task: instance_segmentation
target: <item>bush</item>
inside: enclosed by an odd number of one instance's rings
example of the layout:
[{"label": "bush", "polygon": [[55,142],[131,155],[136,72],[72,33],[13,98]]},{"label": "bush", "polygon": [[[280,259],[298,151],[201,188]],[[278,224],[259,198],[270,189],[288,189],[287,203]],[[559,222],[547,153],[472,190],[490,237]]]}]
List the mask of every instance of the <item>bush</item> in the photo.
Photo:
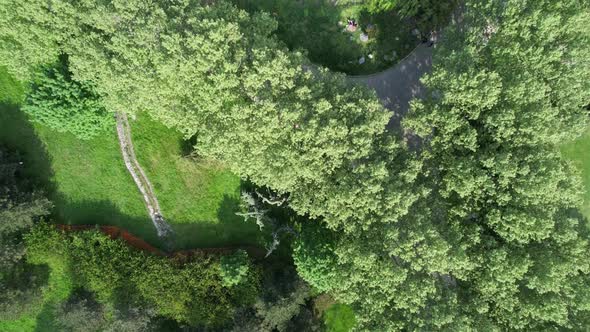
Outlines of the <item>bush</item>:
[{"label": "bush", "polygon": [[114,125],[114,118],[112,113],[107,112],[103,105],[100,97],[89,84],[74,81],[63,65],[57,68],[50,68],[37,76],[22,108],[30,116],[33,121],[40,123],[60,132],[69,132],[81,139],[91,139]]},{"label": "bush", "polygon": [[154,309],[155,313],[183,324],[208,328],[220,328],[230,322],[235,309],[253,303],[258,289],[258,276],[252,268],[238,285],[228,288],[224,286],[220,274],[220,259],[215,256],[198,256],[192,262],[181,263],[166,257],[148,255],[128,247],[123,241],[113,240],[98,231],[87,231],[75,233],[65,233],[57,231],[48,225],[42,224],[33,228],[32,232],[26,237],[31,260],[38,263],[59,258],[78,285],[96,294],[96,298],[107,310],[132,307],[139,303],[145,309]]},{"label": "bush", "polygon": [[240,283],[245,279],[248,273],[249,269],[249,263],[248,254],[243,250],[238,250],[237,252],[231,255],[221,257],[221,276],[223,285],[227,287],[231,287]]}]

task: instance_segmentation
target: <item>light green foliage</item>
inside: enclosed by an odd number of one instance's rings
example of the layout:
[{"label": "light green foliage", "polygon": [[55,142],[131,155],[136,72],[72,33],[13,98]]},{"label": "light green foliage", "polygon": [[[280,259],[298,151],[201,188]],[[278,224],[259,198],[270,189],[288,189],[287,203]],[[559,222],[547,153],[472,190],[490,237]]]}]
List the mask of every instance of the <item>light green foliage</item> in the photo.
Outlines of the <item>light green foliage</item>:
[{"label": "light green foliage", "polygon": [[113,241],[109,238],[98,232],[83,232],[73,237],[67,246],[72,266],[75,270],[77,279],[80,284],[96,294],[98,301],[104,303],[112,303],[120,300],[117,296],[125,296],[127,301],[133,294],[129,293],[127,288],[128,282],[128,277],[134,271],[141,268],[140,265],[141,255],[134,255],[122,241]]},{"label": "light green foliage", "polygon": [[137,273],[133,280],[140,295],[149,303],[153,304],[157,312],[162,315],[191,325],[200,325],[213,327],[222,326],[230,319],[233,308],[231,297],[232,293],[223,287],[220,278],[214,275],[219,263],[204,259],[185,264],[181,269],[175,268],[169,261],[153,258],[144,258],[143,273]]},{"label": "light green foliage", "polygon": [[[584,256],[588,251],[588,234],[575,210],[580,206],[580,182],[572,166],[560,159],[555,144],[577,137],[585,127],[586,119],[582,107],[590,100],[587,62],[588,48],[588,8],[572,0],[567,6],[550,1],[476,1],[469,3],[466,18],[467,38],[457,31],[449,31],[435,58],[435,70],[425,81],[433,94],[426,101],[414,104],[412,113],[403,124],[424,139],[419,159],[405,161],[406,173],[398,173],[398,179],[413,179],[412,190],[418,198],[410,201],[405,214],[396,209],[375,209],[373,214],[363,213],[363,200],[351,201],[351,217],[364,217],[365,227],[361,232],[339,233],[326,243],[320,237],[302,236],[295,247],[294,258],[300,272],[312,285],[330,291],[339,302],[353,304],[360,330],[491,330],[516,329],[541,330],[557,326],[578,328],[587,323],[589,266]],[[371,176],[382,188],[397,182],[390,177]],[[408,189],[401,186],[384,192],[408,193]],[[417,168],[421,175],[412,177],[411,168]],[[341,195],[348,190],[333,190],[332,195]]]},{"label": "light green foliage", "polygon": [[58,8],[54,7],[52,2],[38,1],[25,1],[1,0],[0,5],[0,65],[5,66],[11,74],[23,81],[28,81],[41,66],[50,64],[55,62],[60,52],[58,45],[59,39],[63,37],[57,29],[53,19],[55,12]]},{"label": "light green foliage", "polygon": [[[391,186],[385,188],[380,180],[389,176],[386,163],[395,160],[399,148],[395,142],[387,142],[382,150],[379,143],[385,139],[385,127],[391,115],[381,105],[374,93],[359,87],[349,88],[343,76],[311,68],[301,54],[288,52],[271,34],[277,23],[264,13],[250,15],[222,2],[203,7],[189,1],[174,3],[156,3],[140,1],[128,1],[117,6],[98,4],[91,6],[76,2],[62,2],[55,17],[56,35],[64,24],[71,24],[61,43],[69,58],[74,80],[92,83],[102,97],[108,110],[136,113],[144,110],[167,125],[177,128],[187,137],[196,136],[196,149],[200,155],[221,160],[240,176],[248,177],[258,185],[271,187],[281,193],[292,192],[292,206],[301,214],[308,213],[314,217],[325,215],[333,228],[345,226],[351,230],[360,227],[358,221],[369,222],[367,216],[381,209],[370,196],[388,195],[388,202],[383,205],[393,209],[400,205],[402,214],[414,197],[401,194]],[[340,213],[349,210],[351,202],[363,198],[369,200],[357,219]],[[332,193],[343,191],[342,197],[334,197]],[[359,173],[345,179],[340,176]],[[349,190],[360,185],[360,191]],[[408,172],[411,179],[413,168]]]},{"label": "light green foliage", "polygon": [[335,243],[335,236],[330,232],[321,226],[310,223],[304,226],[302,233],[296,240],[293,250],[293,258],[299,274],[303,279],[308,281],[312,286],[320,292],[330,292],[339,282],[338,275],[333,271],[333,267],[337,264],[337,257],[334,253]]},{"label": "light green foliage", "polygon": [[431,212],[447,225],[447,237],[461,244],[466,269],[449,271],[453,278],[457,278],[465,300],[471,303],[462,310],[469,318],[481,313],[499,329],[545,329],[551,326],[577,326],[578,318],[588,314],[587,287],[590,269],[583,253],[588,251],[588,234],[581,225],[583,221],[572,211],[580,206],[580,181],[572,166],[562,160],[556,151],[556,145],[576,137],[583,131],[587,121],[582,108],[590,99],[588,56],[590,30],[585,22],[590,18],[588,7],[576,1],[559,2],[545,1],[472,1],[466,19],[467,33],[449,32],[449,40],[437,54],[434,72],[424,81],[433,93],[429,100],[414,105],[413,113],[404,123],[426,140],[425,164],[432,170],[426,174],[436,189]]},{"label": "light green foliage", "polygon": [[[249,16],[226,5],[205,7],[195,7],[180,15],[179,19],[190,13],[195,19],[185,26],[186,31],[178,31],[178,26],[170,24],[166,32],[175,43],[166,46],[170,49],[160,61],[142,64],[162,74],[155,78],[144,70],[125,71],[125,75],[145,75],[141,77],[120,78],[130,81],[134,86],[133,91],[109,90],[107,94],[113,105],[128,105],[127,110],[146,109],[157,118],[179,129],[188,136],[196,134],[198,151],[201,155],[221,159],[240,175],[248,176],[258,184],[268,185],[282,192],[294,192],[312,183],[322,181],[336,170],[366,156],[372,150],[372,141],[365,138],[382,134],[390,115],[385,111],[373,95],[362,89],[346,90],[343,78],[326,72],[318,73],[320,79],[315,79],[312,73],[301,68],[303,61],[300,56],[284,52],[280,45],[267,35],[276,24],[265,15]],[[112,82],[111,66],[92,66],[92,73],[88,68],[91,61],[86,58],[84,69],[77,64],[80,59],[72,55],[73,66],[78,75],[89,79],[98,78],[97,85],[106,88],[106,83],[99,80],[103,76]],[[131,38],[116,56],[129,54],[128,44],[140,43],[140,37],[125,35],[120,38]],[[203,37],[219,34],[225,43],[214,43],[213,37],[200,41]],[[139,17],[148,15],[150,20],[163,19],[143,12]],[[194,49],[176,45],[182,40],[183,45],[195,45]],[[112,48],[111,42],[100,47]],[[237,23],[233,24],[223,23],[231,19]]]},{"label": "light green foliage", "polygon": [[[343,77],[319,71],[317,79],[312,72],[302,69],[303,60],[300,55],[288,53],[269,34],[277,24],[266,15],[258,14],[251,17],[226,4],[205,7],[193,6],[187,3],[160,5],[141,2],[127,2],[119,7],[101,6],[87,7],[81,4],[63,3],[56,17],[56,27],[71,21],[97,25],[97,29],[86,31],[87,25],[71,27],[71,35],[63,43],[75,79],[92,82],[105,98],[105,105],[109,110],[134,112],[145,110],[168,125],[178,127],[186,136],[197,135],[197,149],[202,155],[222,160],[239,175],[248,176],[257,183],[275,188],[280,192],[298,192],[291,201],[300,213],[308,212],[314,216],[333,215],[331,224],[336,227],[346,224],[352,229],[360,225],[350,222],[350,216],[338,216],[346,205],[361,195],[332,198],[331,194],[342,181],[335,181],[333,175],[350,173],[352,168],[358,168],[357,172],[365,172],[359,165],[374,152],[373,138],[381,137],[389,116],[372,93],[359,88],[347,90]],[[104,21],[105,13],[112,12],[118,22]],[[344,186],[356,186],[359,182],[351,178]],[[140,27],[135,34],[126,33],[132,27]],[[326,201],[324,205],[310,205],[314,201]],[[375,171],[383,173],[385,165],[380,165]],[[374,193],[381,187],[364,190]]]},{"label": "light green foliage", "polygon": [[225,287],[231,287],[240,283],[247,277],[250,266],[248,255],[246,251],[242,250],[239,250],[233,254],[222,257],[220,261],[220,271],[222,282]]},{"label": "light green foliage", "polygon": [[81,139],[90,139],[105,132],[109,128],[115,125],[113,114],[106,111],[99,96],[93,91],[93,87],[88,84],[75,81],[70,78],[65,66],[61,68],[50,68],[46,70],[36,78],[23,106],[23,111],[28,114],[33,121],[38,122],[60,132],[69,132]]}]

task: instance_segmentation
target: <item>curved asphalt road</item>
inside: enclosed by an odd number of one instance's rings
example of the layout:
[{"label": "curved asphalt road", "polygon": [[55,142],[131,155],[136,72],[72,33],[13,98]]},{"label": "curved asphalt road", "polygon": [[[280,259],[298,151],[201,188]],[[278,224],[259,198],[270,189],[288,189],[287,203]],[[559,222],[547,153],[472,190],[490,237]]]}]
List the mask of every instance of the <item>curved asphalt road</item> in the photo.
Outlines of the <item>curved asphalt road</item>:
[{"label": "curved asphalt road", "polygon": [[425,88],[419,80],[425,73],[429,72],[432,66],[432,61],[433,47],[429,47],[424,43],[417,46],[415,50],[404,59],[393,67],[377,74],[362,76],[349,76],[348,80],[354,83],[366,85],[374,89],[386,108],[392,111],[393,115],[391,119],[388,127],[392,129],[400,129],[400,122],[404,115],[408,112],[410,101],[414,98],[423,98],[425,93]]},{"label": "curved asphalt road", "polygon": [[[430,48],[426,42],[419,45],[405,58],[391,68],[379,73],[363,76],[348,76],[348,80],[354,84],[362,84],[374,89],[386,108],[392,111],[393,115],[389,123],[388,128],[399,132],[411,143],[419,143],[416,136],[404,132],[400,125],[402,118],[408,112],[410,101],[415,98],[423,98],[426,93],[426,89],[420,81],[421,77],[430,71],[432,67],[433,50],[436,46],[436,42],[442,39],[445,28],[435,31],[431,36],[432,43]],[[459,4],[451,15],[449,25],[454,25],[462,29],[464,18],[463,14],[465,9],[463,4]]]}]

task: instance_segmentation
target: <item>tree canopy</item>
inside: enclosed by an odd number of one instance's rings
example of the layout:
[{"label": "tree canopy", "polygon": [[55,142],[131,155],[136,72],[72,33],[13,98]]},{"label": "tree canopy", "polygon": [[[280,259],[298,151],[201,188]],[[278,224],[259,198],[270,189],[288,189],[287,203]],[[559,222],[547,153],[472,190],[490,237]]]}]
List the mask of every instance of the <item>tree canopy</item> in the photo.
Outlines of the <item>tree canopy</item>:
[{"label": "tree canopy", "polygon": [[435,56],[434,71],[424,80],[431,94],[425,101],[416,101],[404,124],[423,140],[419,156],[423,166],[415,182],[425,187],[427,193],[411,205],[409,213],[396,221],[356,234],[327,237],[302,236],[295,250],[295,261],[303,276],[315,286],[335,293],[342,301],[355,304],[361,327],[368,330],[509,329],[543,330],[553,328],[580,328],[587,324],[589,267],[584,258],[589,251],[587,221],[576,212],[581,203],[581,183],[576,170],[558,154],[557,145],[580,135],[587,122],[583,107],[589,101],[588,70],[588,6],[575,1],[556,3],[552,1],[471,1],[466,8],[465,23],[445,32],[445,38]]},{"label": "tree canopy", "polygon": [[[108,112],[148,112],[152,117],[196,140],[196,151],[202,156],[218,159],[242,176],[287,198],[290,208],[309,219],[294,245],[294,260],[300,275],[314,287],[355,308],[359,329],[386,331],[421,330],[535,330],[580,329],[588,325],[590,306],[590,271],[587,220],[576,212],[581,203],[581,181],[573,166],[560,157],[557,146],[580,135],[587,125],[587,106],[590,101],[590,9],[588,3],[575,0],[469,0],[465,4],[463,21],[446,29],[435,54],[433,71],[424,80],[429,96],[415,102],[403,124],[422,144],[412,151],[385,128],[390,116],[370,90],[348,84],[344,77],[308,63],[302,54],[290,52],[272,33],[277,23],[266,13],[248,14],[223,1],[205,5],[198,1],[62,1],[58,2],[2,0],[0,12],[12,18],[0,18],[0,55],[15,53],[11,59],[0,58],[1,64],[24,77],[63,53],[68,57],[73,80],[92,84]],[[136,287],[140,296],[163,315],[192,324],[223,325],[230,315],[229,307],[239,286],[254,288],[255,282],[234,285],[231,292],[222,283],[218,260],[208,259],[179,267],[155,257],[129,260],[119,254],[127,249],[90,232],[66,242],[79,276],[101,301],[115,297],[119,290]],[[276,312],[260,306],[261,320],[283,321],[299,312],[299,306],[282,305]],[[52,233],[38,243],[33,232],[30,248],[48,250],[41,245],[58,236]],[[307,297],[304,287],[292,296],[299,303]],[[15,33],[30,36],[19,41]],[[207,294],[218,296],[213,304]]]}]

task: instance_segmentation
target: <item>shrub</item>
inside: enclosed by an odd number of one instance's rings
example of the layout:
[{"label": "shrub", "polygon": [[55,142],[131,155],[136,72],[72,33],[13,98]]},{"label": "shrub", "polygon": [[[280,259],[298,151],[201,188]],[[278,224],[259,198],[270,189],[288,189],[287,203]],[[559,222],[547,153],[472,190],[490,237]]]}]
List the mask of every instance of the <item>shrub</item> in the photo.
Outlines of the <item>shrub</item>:
[{"label": "shrub", "polygon": [[33,121],[40,123],[60,132],[69,132],[81,139],[91,139],[115,124],[113,114],[106,111],[102,103],[100,96],[96,93],[91,85],[73,80],[63,65],[62,68],[50,68],[37,76],[22,108],[30,116]]},{"label": "shrub", "polygon": [[[220,259],[215,256],[197,256],[192,262],[181,263],[166,257],[152,256],[128,247],[120,240],[111,240],[108,236],[96,231],[88,231],[73,233],[63,233],[46,224],[39,224],[25,237],[30,261],[39,264],[48,263],[53,268],[57,266],[69,272],[77,285],[95,293],[97,301],[109,309],[134,306],[139,303],[143,308],[154,309],[155,313],[183,324],[207,328],[221,328],[230,322],[235,309],[253,303],[258,289],[258,275],[253,268],[244,276],[241,283],[230,288],[224,286],[220,274]],[[54,260],[59,260],[61,264],[56,264]]]},{"label": "shrub", "polygon": [[249,269],[249,265],[248,254],[243,250],[239,250],[231,255],[221,257],[221,276],[223,285],[227,287],[231,287],[240,283],[244,280],[248,273]]}]

